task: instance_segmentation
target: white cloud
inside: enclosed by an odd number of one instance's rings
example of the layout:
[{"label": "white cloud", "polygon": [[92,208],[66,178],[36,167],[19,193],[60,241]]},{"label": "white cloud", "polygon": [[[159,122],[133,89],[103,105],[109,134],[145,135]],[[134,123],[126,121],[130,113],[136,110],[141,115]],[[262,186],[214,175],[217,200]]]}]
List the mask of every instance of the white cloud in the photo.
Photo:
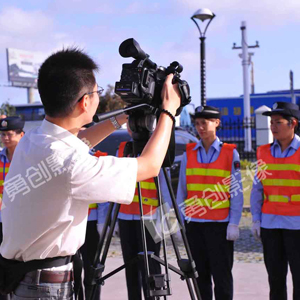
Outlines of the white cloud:
[{"label": "white cloud", "polygon": [[34,35],[36,36],[49,31],[52,27],[52,20],[48,17],[41,11],[32,11],[28,12],[15,7],[6,7],[1,11],[0,16],[0,22],[1,34],[7,34],[11,35],[15,37],[21,36],[26,36],[28,37]]}]

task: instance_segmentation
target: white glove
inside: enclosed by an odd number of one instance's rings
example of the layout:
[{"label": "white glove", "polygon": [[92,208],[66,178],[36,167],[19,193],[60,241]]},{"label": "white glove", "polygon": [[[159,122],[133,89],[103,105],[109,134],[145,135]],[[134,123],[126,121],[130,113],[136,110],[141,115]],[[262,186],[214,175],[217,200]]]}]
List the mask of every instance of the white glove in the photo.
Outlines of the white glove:
[{"label": "white glove", "polygon": [[230,241],[234,241],[238,239],[239,237],[239,230],[238,225],[229,223],[227,227],[227,234],[226,239]]},{"label": "white glove", "polygon": [[255,221],[254,223],[253,221],[252,228],[251,230],[253,235],[256,240],[261,240],[261,222],[259,221]]}]

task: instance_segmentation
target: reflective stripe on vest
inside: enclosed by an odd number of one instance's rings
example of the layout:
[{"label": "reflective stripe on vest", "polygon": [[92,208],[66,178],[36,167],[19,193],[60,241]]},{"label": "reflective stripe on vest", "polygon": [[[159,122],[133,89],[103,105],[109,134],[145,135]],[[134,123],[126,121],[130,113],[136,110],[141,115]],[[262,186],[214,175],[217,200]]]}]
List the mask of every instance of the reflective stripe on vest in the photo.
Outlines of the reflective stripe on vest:
[{"label": "reflective stripe on vest", "polygon": [[260,180],[263,186],[264,196],[264,202],[262,208],[262,213],[269,214],[291,216],[300,216],[300,148],[291,156],[283,158],[276,158],[271,155],[271,145],[267,144],[259,147],[257,150],[257,159],[261,162],[257,172],[257,176]]},{"label": "reflective stripe on vest", "polygon": [[[153,178],[140,182],[141,191],[143,208],[143,212],[144,216],[146,214],[150,215],[154,214],[158,205],[156,185],[155,184]],[[140,213],[138,191],[137,187],[136,186],[135,193],[133,200],[131,204],[127,205],[122,204],[120,207],[120,212],[125,214],[140,215]],[[119,157],[123,157],[124,154],[124,150],[127,142],[122,142],[119,147],[118,156]]]},{"label": "reflective stripe on vest", "polygon": [[96,209],[97,208],[97,204],[95,203],[96,204],[91,204],[89,205],[89,209]]},{"label": "reflective stripe on vest", "polygon": [[[2,204],[3,190],[4,176],[6,176],[9,170],[10,164],[9,162],[5,162],[5,165],[1,160],[0,163],[0,209],[1,211]],[[5,167],[5,171],[4,169]]]},{"label": "reflective stripe on vest", "polygon": [[221,220],[225,219],[229,215],[230,199],[230,188],[233,151],[236,147],[235,145],[223,144],[219,156],[215,162],[209,163],[199,163],[197,159],[197,153],[199,150],[193,150],[196,145],[195,143],[187,145],[187,162],[186,171],[187,193],[187,198],[185,201],[185,213],[187,217],[198,219]]}]

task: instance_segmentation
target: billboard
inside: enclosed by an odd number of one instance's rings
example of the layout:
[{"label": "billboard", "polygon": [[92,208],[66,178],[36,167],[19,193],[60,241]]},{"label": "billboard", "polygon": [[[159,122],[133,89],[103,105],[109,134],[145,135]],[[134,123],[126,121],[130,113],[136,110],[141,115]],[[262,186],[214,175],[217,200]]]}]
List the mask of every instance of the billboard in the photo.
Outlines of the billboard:
[{"label": "billboard", "polygon": [[40,53],[8,48],[7,51],[8,75],[8,79],[12,84],[13,86],[24,87],[37,87],[37,83],[38,71],[42,63],[45,60],[46,56]]}]

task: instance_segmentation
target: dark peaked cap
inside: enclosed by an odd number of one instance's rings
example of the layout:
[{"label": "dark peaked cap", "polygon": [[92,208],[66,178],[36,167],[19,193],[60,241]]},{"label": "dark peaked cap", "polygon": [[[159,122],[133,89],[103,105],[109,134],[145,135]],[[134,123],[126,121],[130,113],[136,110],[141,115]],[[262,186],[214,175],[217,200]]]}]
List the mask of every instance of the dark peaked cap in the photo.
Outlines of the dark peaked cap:
[{"label": "dark peaked cap", "polygon": [[196,118],[203,118],[207,119],[214,118],[220,119],[221,118],[221,114],[218,108],[211,106],[199,106],[195,109],[195,113],[193,116],[194,120]]},{"label": "dark peaked cap", "polygon": [[5,131],[14,130],[23,129],[25,123],[20,117],[16,116],[10,116],[12,117],[8,117],[1,119],[0,120],[0,131]]},{"label": "dark peaked cap", "polygon": [[276,115],[288,116],[297,118],[298,120],[300,119],[300,115],[299,106],[295,104],[286,102],[275,102],[273,105],[272,110],[270,111],[263,112],[262,114],[266,116]]}]

